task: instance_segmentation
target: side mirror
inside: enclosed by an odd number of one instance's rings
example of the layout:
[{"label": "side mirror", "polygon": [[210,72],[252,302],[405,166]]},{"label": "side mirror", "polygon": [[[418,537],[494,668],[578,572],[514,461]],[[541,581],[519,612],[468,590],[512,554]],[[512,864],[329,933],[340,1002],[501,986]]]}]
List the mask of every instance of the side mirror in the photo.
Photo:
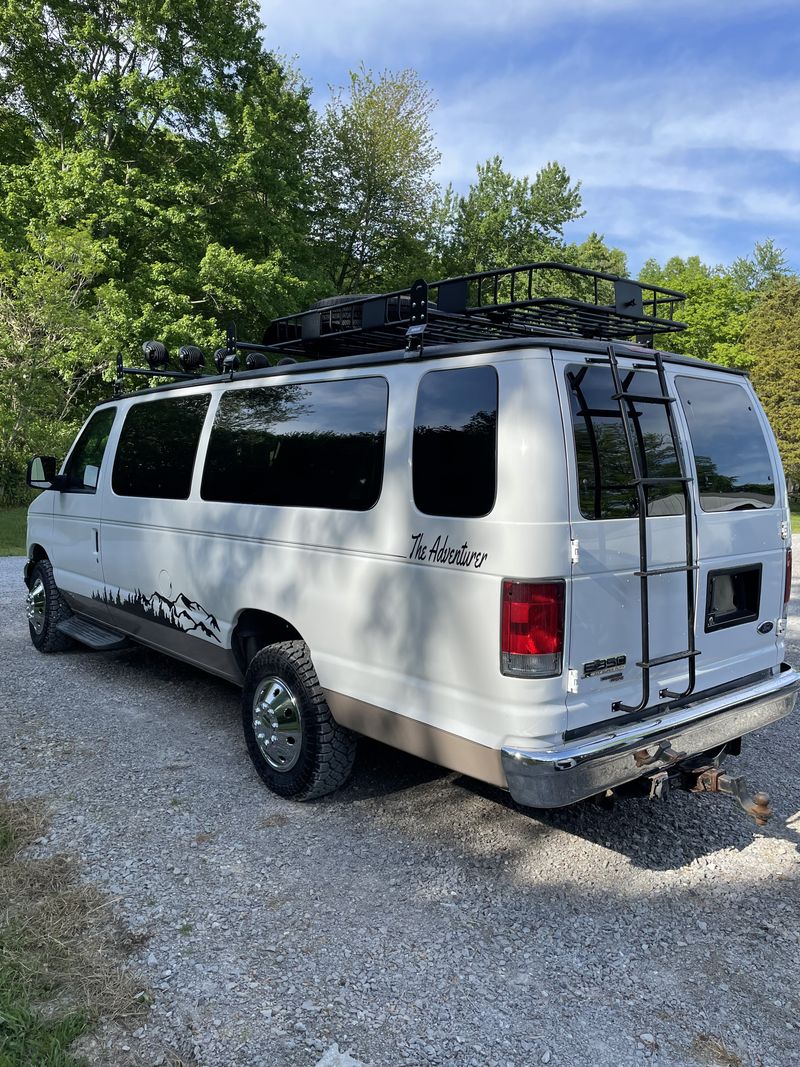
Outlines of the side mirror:
[{"label": "side mirror", "polygon": [[51,456],[36,456],[28,462],[26,481],[28,486],[35,489],[55,489],[58,477],[56,473],[56,458]]}]

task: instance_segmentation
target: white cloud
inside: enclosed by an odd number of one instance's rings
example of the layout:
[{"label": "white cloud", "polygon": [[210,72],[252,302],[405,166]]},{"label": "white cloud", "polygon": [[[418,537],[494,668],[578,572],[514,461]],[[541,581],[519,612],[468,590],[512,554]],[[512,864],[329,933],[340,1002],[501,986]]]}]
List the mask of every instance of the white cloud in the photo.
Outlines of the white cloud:
[{"label": "white cloud", "polygon": [[320,0],[261,0],[261,16],[267,27],[268,44],[280,51],[303,56],[333,56],[351,63],[366,60],[370,65],[388,61],[393,68],[415,65],[415,55],[434,41],[439,49],[451,41],[473,38],[478,41],[525,33],[575,18],[579,27],[621,15],[640,16],[648,34],[661,23],[671,26],[675,34],[681,32],[681,17],[685,11],[706,19],[743,13],[756,14],[796,7],[796,0],[702,0],[673,0],[661,9],[643,6],[642,0],[504,0],[496,0],[488,5],[485,0],[405,0],[401,5],[383,0],[339,0],[334,4]]},{"label": "white cloud", "polygon": [[[261,4],[269,46],[298,55],[300,67],[315,79],[317,106],[324,104],[324,82],[338,82],[362,60],[374,69],[415,66],[430,83],[440,102],[433,119],[442,158],[438,178],[464,188],[474,177],[476,163],[499,153],[513,172],[531,174],[554,158],[583,183],[587,216],[583,230],[595,228],[631,251],[632,258],[697,253],[711,260],[725,259],[729,233],[740,227],[748,246],[752,232],[800,241],[800,78],[795,64],[774,63],[769,79],[741,69],[734,52],[699,47],[698,41],[715,39],[709,29],[730,28],[741,14],[739,33],[753,31],[753,56],[758,54],[761,14],[797,11],[797,0],[677,0],[660,9],[644,8],[640,0],[558,0],[460,0],[459,4],[412,0],[397,5],[375,0],[340,0],[335,7],[313,0]],[[618,27],[621,39],[641,35],[643,57],[652,52],[652,63],[637,63],[635,75],[618,55],[598,52],[598,40],[608,41],[608,25]],[[560,42],[549,54],[545,46],[551,38]],[[536,62],[524,60],[527,43]],[[677,46],[660,50],[660,40]]]}]

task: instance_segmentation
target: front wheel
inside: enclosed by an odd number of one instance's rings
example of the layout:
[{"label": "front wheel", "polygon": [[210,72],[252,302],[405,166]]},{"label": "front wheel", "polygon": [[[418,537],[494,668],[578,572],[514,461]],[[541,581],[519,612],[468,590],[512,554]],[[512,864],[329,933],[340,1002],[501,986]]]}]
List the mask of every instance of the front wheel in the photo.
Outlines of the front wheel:
[{"label": "front wheel", "polygon": [[243,726],[249,754],[260,776],[271,790],[279,796],[300,800],[315,799],[339,789],[350,775],[355,757],[356,736],[333,719],[316,675],[307,645],[301,640],[273,644],[263,649],[253,658],[246,673],[242,701]]},{"label": "front wheel", "polygon": [[45,653],[60,652],[72,647],[74,641],[57,629],[58,623],[70,617],[72,613],[67,605],[56,584],[51,564],[45,559],[37,562],[30,572],[26,608],[31,641],[38,650]]}]

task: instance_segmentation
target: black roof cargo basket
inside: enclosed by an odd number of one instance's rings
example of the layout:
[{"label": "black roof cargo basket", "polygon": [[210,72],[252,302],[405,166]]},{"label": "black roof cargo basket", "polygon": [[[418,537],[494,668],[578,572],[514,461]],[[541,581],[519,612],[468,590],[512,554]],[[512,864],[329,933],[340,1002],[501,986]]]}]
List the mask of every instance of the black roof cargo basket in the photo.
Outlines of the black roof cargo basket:
[{"label": "black roof cargo basket", "polygon": [[674,319],[675,307],[686,298],[679,292],[589,269],[552,262],[542,262],[451,278],[430,284],[420,280],[407,289],[379,295],[330,298],[304,312],[272,320],[263,338],[263,348],[272,353],[323,358],[389,351],[406,346],[412,350],[439,344],[537,336],[594,338],[606,341],[632,339],[652,346],[655,335],[686,329],[685,324]]},{"label": "black roof cargo basket", "polygon": [[[234,322],[228,325],[226,344],[212,354],[217,373],[233,377],[235,373],[336,357],[368,357],[405,350],[407,356],[421,356],[424,348],[468,342],[488,342],[543,337],[560,346],[576,338],[588,343],[631,340],[653,347],[656,335],[685,330],[687,325],[674,319],[675,308],[686,296],[673,290],[593,270],[549,261],[455,277],[430,284],[420,279],[407,289],[379,295],[337,296],[324,299],[306,311],[271,321],[260,344],[238,339]],[[125,376],[164,377],[188,384],[206,376],[204,351],[188,343],[177,351],[179,370],[171,366],[169,354],[164,343],[151,339],[142,345],[148,367],[125,366],[121,350],[117,356],[114,396],[123,396]]]}]

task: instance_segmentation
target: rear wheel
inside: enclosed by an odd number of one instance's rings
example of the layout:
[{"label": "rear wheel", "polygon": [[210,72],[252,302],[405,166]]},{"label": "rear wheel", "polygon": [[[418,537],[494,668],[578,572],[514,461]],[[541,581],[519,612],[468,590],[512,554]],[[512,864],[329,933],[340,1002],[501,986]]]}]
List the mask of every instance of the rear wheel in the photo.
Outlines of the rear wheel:
[{"label": "rear wheel", "polygon": [[74,642],[67,636],[57,629],[58,623],[70,617],[72,613],[67,605],[56,584],[50,562],[45,559],[37,562],[31,570],[26,601],[26,610],[32,643],[41,652],[50,653],[63,651],[73,646]]},{"label": "rear wheel", "polygon": [[332,792],[344,784],[351,772],[356,752],[356,736],[335,722],[326,702],[310,657],[309,649],[303,641],[295,640],[269,645],[254,657],[247,670],[242,699],[243,726],[249,754],[259,774],[269,788],[279,796],[300,800],[311,800]]}]

